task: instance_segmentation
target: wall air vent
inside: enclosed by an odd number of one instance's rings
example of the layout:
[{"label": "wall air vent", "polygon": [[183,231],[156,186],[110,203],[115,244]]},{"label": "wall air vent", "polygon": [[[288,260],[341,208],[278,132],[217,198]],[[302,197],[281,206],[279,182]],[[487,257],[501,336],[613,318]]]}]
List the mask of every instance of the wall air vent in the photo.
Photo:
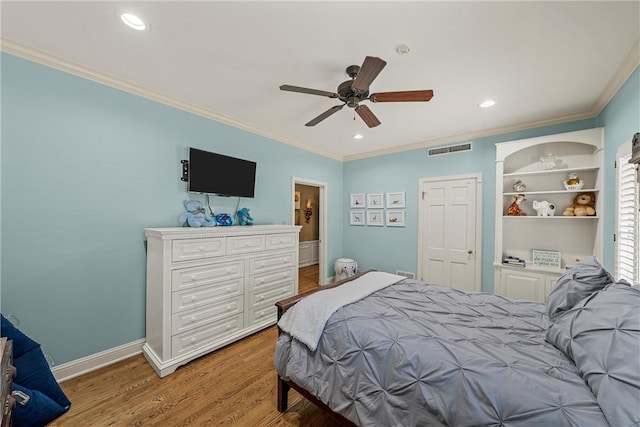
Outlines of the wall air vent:
[{"label": "wall air vent", "polygon": [[401,271],[396,271],[396,274],[411,279],[415,279],[415,275],[413,272]]},{"label": "wall air vent", "polygon": [[432,156],[448,154],[465,151],[470,151],[472,148],[472,142],[456,145],[442,147],[430,149],[429,148],[427,153],[429,157]]}]

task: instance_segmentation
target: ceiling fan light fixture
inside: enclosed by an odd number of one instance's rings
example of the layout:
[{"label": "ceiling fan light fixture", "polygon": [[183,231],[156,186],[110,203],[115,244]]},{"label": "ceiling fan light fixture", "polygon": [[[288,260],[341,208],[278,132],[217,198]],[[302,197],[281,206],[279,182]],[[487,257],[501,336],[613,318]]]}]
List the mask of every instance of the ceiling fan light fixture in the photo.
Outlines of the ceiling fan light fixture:
[{"label": "ceiling fan light fixture", "polygon": [[489,99],[480,103],[479,106],[481,108],[488,108],[494,106],[496,102],[493,100]]},{"label": "ceiling fan light fixture", "polygon": [[134,14],[130,12],[124,11],[118,11],[117,14],[122,22],[129,27],[135,30],[139,31],[143,31],[149,28],[145,22],[141,18]]}]

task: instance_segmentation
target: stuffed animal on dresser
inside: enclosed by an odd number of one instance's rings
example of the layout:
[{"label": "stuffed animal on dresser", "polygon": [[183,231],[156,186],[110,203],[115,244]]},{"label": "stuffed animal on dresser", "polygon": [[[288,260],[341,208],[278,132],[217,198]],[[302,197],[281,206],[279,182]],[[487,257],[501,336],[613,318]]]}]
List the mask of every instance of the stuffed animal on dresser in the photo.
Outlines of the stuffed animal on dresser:
[{"label": "stuffed animal on dresser", "polygon": [[514,196],[514,200],[507,210],[506,213],[507,216],[526,216],[526,213],[521,209],[520,204],[524,201],[526,200],[524,195],[523,194],[519,194]]}]

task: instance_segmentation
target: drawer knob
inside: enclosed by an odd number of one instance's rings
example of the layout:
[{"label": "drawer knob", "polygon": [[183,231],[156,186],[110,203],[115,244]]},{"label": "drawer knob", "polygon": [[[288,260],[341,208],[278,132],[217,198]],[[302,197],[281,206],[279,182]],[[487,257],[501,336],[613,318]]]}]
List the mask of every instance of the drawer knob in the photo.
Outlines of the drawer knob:
[{"label": "drawer knob", "polygon": [[265,263],[263,262],[261,262],[260,265],[260,267],[265,267]]},{"label": "drawer knob", "polygon": [[229,267],[226,271],[227,274],[231,274],[232,271]]},{"label": "drawer knob", "polygon": [[204,251],[204,247],[202,246],[201,246],[199,247],[199,251],[202,251],[200,252]]},{"label": "drawer knob", "polygon": [[227,287],[226,290],[226,292],[231,292],[232,288],[231,290],[231,287]]},{"label": "drawer knob", "polygon": [[190,318],[191,322],[195,322],[196,318],[196,316],[193,316]]},{"label": "drawer knob", "polygon": [[196,338],[194,337],[193,337],[189,340],[193,343],[196,342]]},{"label": "drawer knob", "polygon": [[247,242],[246,244],[245,242],[245,247],[250,247],[251,245],[251,244]]},{"label": "drawer knob", "polygon": [[264,283],[264,279],[259,279],[258,278],[257,283],[261,284]]},{"label": "drawer knob", "polygon": [[259,317],[262,317],[264,314],[264,312],[262,311],[260,312],[259,313]]},{"label": "drawer knob", "polygon": [[229,304],[226,308],[227,311],[230,311],[231,310],[231,306]]},{"label": "drawer knob", "polygon": [[282,263],[286,263],[287,261],[288,260],[284,259],[283,258]]},{"label": "drawer knob", "polygon": [[288,292],[288,289],[287,288],[283,288],[282,291],[283,294]]},{"label": "drawer knob", "polygon": [[265,296],[264,298],[264,295],[262,295],[258,298],[261,300],[264,300]]},{"label": "drawer knob", "polygon": [[190,278],[191,281],[195,281],[196,280],[196,276],[194,275],[193,274]]},{"label": "drawer knob", "polygon": [[197,299],[197,297],[195,296],[191,296],[191,301],[196,301]]},{"label": "drawer knob", "polygon": [[232,325],[228,324],[227,326],[226,324],[226,328],[227,330],[231,329]]}]

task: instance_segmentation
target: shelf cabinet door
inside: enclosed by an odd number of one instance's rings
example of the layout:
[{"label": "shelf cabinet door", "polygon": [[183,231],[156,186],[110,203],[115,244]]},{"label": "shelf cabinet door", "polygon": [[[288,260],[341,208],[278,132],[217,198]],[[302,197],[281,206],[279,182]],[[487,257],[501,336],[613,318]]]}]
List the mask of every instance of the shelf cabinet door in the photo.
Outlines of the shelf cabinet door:
[{"label": "shelf cabinet door", "polygon": [[502,274],[502,288],[504,295],[511,298],[522,299],[541,302],[545,302],[547,283],[546,278],[544,274],[534,273],[523,271],[516,271],[503,269]]}]

